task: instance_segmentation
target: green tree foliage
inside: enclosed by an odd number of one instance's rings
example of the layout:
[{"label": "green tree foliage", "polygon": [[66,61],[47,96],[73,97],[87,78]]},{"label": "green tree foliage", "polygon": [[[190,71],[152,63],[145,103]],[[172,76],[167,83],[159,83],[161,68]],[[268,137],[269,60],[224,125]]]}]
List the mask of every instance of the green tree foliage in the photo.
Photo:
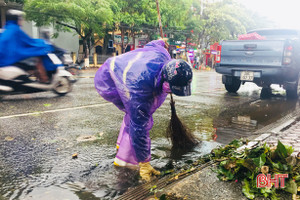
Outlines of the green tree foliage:
[{"label": "green tree foliage", "polygon": [[12,2],[21,4],[25,4],[24,3],[25,0],[6,0],[4,1],[5,3]]},{"label": "green tree foliage", "polygon": [[191,4],[191,0],[160,0],[160,11],[163,25],[165,30],[171,30],[175,28],[178,29],[183,29],[185,28],[185,24],[184,24],[187,17],[186,16],[189,10]]},{"label": "green tree foliage", "polygon": [[215,3],[209,3],[208,1],[200,0],[160,0],[161,14],[164,33],[169,33],[171,36],[170,40],[173,41],[179,40],[181,41],[188,40],[187,42],[197,43],[198,45],[203,44],[202,49],[213,43],[225,39],[236,39],[238,35],[246,33],[246,31],[255,28],[266,27],[266,24],[272,25],[271,24],[254,13],[248,10],[241,4],[234,0],[228,0],[218,1]]},{"label": "green tree foliage", "polygon": [[[150,40],[152,39],[156,39],[160,37],[157,11],[156,4],[155,0],[114,0],[118,6],[118,10],[116,10],[114,21],[118,24],[121,32],[122,38],[122,47],[124,47],[124,39],[123,39],[125,35],[132,37],[138,33],[142,32],[147,34]],[[188,10],[191,0],[159,0],[160,11],[163,27],[163,32],[167,34],[171,33],[176,36],[176,40],[185,40],[185,35],[181,34],[184,32],[186,19]]]},{"label": "green tree foliage", "polygon": [[178,40],[185,40],[188,32],[188,30],[186,30],[186,24],[189,14],[192,0],[160,0],[160,9],[164,33],[171,34],[172,36],[171,41]]},{"label": "green tree foliage", "polygon": [[122,51],[123,53],[125,49],[124,42],[124,37],[125,35],[129,36],[134,37],[136,33],[144,29],[141,27],[151,27],[157,18],[155,7],[155,1],[151,0],[115,0],[117,7],[114,17],[114,21],[117,25],[120,31],[121,31],[122,45]]},{"label": "green tree foliage", "polygon": [[[24,7],[28,19],[34,21],[39,26],[49,25],[53,24],[58,31],[68,31],[72,29],[78,34],[82,41],[85,56],[87,56],[95,40],[104,38],[106,41],[111,38],[110,32],[117,30],[121,30],[122,42],[122,50],[124,51],[125,47],[124,40],[125,35],[132,37],[142,32],[148,34],[149,39],[155,39],[159,37],[159,30],[155,0],[25,0]],[[189,39],[189,42],[193,42],[199,45],[204,44],[201,48],[204,48],[213,43],[225,39],[236,39],[239,34],[243,34],[250,29],[272,26],[272,23],[267,22],[256,14],[248,10],[235,0],[228,0],[218,1],[214,3],[208,3],[204,0],[159,0],[160,10],[163,28],[163,32],[171,36],[170,41],[183,41]],[[24,0],[10,0],[21,4]]]},{"label": "green tree foliage", "polygon": [[115,9],[115,5],[113,1],[95,0],[26,0],[24,8],[27,18],[36,22],[37,26],[49,25],[53,24],[57,30],[61,31],[62,30],[67,31],[71,29],[75,31],[79,35],[82,40],[85,57],[87,57],[88,53],[91,48],[91,41],[94,40],[94,35],[95,33],[103,37],[103,34],[106,27],[112,24],[113,18],[113,13],[112,9]]},{"label": "green tree foliage", "polygon": [[200,21],[196,14],[190,18],[189,23],[195,27],[195,35],[194,40],[197,40],[198,44],[206,43],[204,47],[206,47],[210,43],[218,42],[225,39],[237,39],[238,35],[245,34],[248,30],[256,28],[260,28],[272,25],[273,24],[266,21],[266,20],[260,17],[244,7],[244,6],[236,1],[232,0],[225,0],[215,3],[205,4],[203,2],[202,7],[199,8],[203,10],[202,14],[200,11]]}]

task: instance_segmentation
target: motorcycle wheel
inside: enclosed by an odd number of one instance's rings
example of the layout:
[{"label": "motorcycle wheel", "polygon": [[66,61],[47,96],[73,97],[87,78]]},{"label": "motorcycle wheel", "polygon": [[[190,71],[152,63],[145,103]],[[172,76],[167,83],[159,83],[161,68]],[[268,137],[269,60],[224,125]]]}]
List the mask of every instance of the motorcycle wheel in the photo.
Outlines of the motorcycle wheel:
[{"label": "motorcycle wheel", "polygon": [[60,79],[53,89],[55,93],[61,96],[63,96],[72,90],[72,85],[68,77],[60,77]]}]

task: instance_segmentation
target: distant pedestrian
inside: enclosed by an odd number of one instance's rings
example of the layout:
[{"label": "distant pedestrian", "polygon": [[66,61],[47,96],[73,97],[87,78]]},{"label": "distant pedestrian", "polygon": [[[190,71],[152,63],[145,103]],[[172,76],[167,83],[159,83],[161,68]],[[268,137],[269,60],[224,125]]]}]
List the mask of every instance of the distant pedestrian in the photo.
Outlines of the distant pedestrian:
[{"label": "distant pedestrian", "polygon": [[196,57],[196,67],[194,68],[199,69],[200,63],[200,58],[198,54]]},{"label": "distant pedestrian", "polygon": [[176,59],[177,52],[175,48],[172,52],[174,60],[175,59]]}]

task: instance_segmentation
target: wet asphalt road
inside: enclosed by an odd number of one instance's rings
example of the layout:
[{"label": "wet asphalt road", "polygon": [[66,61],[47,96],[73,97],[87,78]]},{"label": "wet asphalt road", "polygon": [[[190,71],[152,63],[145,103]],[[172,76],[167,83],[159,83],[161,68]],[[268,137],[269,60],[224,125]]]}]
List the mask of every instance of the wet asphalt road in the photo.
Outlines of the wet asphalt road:
[{"label": "wet asphalt road", "polygon": [[[111,199],[121,194],[129,187],[139,184],[137,171],[113,167],[112,163],[116,152],[115,144],[124,114],[110,103],[99,97],[93,85],[93,75],[96,70],[87,70],[73,88],[72,92],[63,97],[59,97],[50,92],[5,97],[0,103],[0,199],[72,199]],[[274,86],[272,99],[266,100],[259,100],[260,88],[250,83],[243,85],[237,94],[227,94],[221,82],[221,76],[213,71],[195,71],[193,82],[193,95],[189,97],[175,97],[177,111],[178,115],[202,142],[192,151],[176,157],[170,153],[170,142],[163,136],[170,117],[169,98],[154,115],[154,126],[150,133],[152,140],[152,165],[160,169],[171,163],[176,166],[210,152],[216,145],[225,144],[236,138],[247,137],[257,130],[300,108],[297,101],[286,101],[284,90]],[[74,153],[78,154],[78,159],[71,159]]]}]

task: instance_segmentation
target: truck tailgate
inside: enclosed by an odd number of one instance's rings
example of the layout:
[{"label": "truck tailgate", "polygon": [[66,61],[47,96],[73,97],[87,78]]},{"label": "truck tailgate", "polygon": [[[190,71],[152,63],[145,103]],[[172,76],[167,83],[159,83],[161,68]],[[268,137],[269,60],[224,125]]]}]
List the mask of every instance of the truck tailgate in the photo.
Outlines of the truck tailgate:
[{"label": "truck tailgate", "polygon": [[285,42],[285,40],[231,40],[222,42],[221,59],[220,66],[224,65],[237,66],[282,66],[283,53]]}]

